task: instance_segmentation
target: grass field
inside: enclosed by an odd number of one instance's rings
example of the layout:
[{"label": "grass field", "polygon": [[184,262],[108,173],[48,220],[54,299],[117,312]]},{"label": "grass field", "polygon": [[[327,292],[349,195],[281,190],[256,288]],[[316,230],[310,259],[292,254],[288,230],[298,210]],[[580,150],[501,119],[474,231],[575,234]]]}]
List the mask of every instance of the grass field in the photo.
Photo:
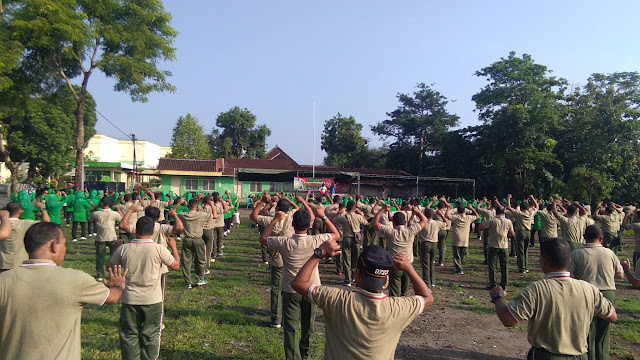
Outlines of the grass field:
[{"label": "grass field", "polygon": [[[212,265],[207,286],[186,290],[180,271],[170,272],[167,283],[165,307],[165,329],[163,333],[160,357],[164,359],[283,359],[282,329],[269,328],[269,274],[261,260],[256,228],[251,226],[244,213],[243,224],[226,238],[225,255]],[[448,306],[460,312],[481,316],[497,327],[501,327],[491,304],[486,301],[486,266],[481,265],[482,260],[477,241],[472,241],[464,277],[457,277],[442,269],[437,276],[438,287],[434,293],[437,302],[433,306]],[[83,312],[82,325],[82,359],[119,359],[118,326],[119,309],[117,305],[106,305],[102,307],[87,306]],[[613,329],[612,351],[615,359],[640,359],[640,303],[637,290],[630,289],[625,280],[619,283],[617,307],[620,319]],[[94,243],[91,237],[86,241],[69,243],[64,266],[82,270],[95,276],[95,252]],[[321,359],[324,347],[322,314],[320,310],[316,319],[316,332],[312,340],[312,359]],[[514,296],[522,288],[532,281],[542,278],[543,274],[534,271],[523,276],[511,274],[510,296]],[[323,282],[333,285],[341,280],[332,273],[336,270],[332,265],[321,265],[320,271]],[[537,264],[539,251],[537,247],[531,252],[530,264]],[[626,245],[621,259],[629,255],[631,245]],[[63,225],[62,229],[69,239],[70,228]],[[526,331],[526,324],[518,324],[518,331]],[[457,341],[456,334],[451,333],[451,342]],[[428,342],[417,337],[413,342]],[[401,358],[424,358],[417,355]],[[401,343],[411,335],[403,335]],[[514,259],[510,259],[512,272]],[[467,357],[450,357],[454,359]]]}]

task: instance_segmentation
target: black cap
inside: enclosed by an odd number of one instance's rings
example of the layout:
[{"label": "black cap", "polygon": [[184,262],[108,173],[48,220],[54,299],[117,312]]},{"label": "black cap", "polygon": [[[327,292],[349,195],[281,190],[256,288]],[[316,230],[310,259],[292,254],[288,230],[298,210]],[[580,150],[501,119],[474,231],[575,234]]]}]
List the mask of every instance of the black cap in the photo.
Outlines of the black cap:
[{"label": "black cap", "polygon": [[363,279],[368,289],[366,290],[377,291],[387,289],[389,284],[389,274],[393,267],[393,257],[387,250],[377,245],[372,245],[365,248],[359,259],[361,267]]}]

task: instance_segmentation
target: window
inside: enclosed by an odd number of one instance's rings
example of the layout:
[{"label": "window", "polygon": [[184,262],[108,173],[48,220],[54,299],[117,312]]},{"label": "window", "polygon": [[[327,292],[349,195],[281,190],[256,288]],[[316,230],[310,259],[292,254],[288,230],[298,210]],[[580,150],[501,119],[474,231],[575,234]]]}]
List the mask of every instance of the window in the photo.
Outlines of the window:
[{"label": "window", "polygon": [[119,172],[114,172],[114,176],[113,181],[116,182],[121,182],[121,173]]},{"label": "window", "polygon": [[197,191],[198,189],[198,178],[186,178],[185,181],[185,189],[188,191]]},{"label": "window", "polygon": [[214,191],[215,189],[215,178],[210,178],[212,179],[203,179],[202,182],[202,190],[205,191]]},{"label": "window", "polygon": [[262,192],[262,183],[260,182],[251,182],[250,185],[250,192]]},{"label": "window", "polygon": [[282,183],[278,182],[270,182],[269,185],[269,191],[270,193],[274,193],[282,191]]}]

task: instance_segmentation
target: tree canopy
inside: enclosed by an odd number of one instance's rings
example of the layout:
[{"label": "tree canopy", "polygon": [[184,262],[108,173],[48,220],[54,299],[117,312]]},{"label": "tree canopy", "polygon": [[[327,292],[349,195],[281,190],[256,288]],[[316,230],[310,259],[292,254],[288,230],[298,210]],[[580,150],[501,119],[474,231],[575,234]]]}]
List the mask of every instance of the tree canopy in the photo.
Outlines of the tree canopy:
[{"label": "tree canopy", "polygon": [[357,122],[353,116],[345,117],[339,113],[325,122],[324,129],[321,138],[321,148],[328,154],[324,159],[324,165],[344,167],[362,167],[366,161],[365,157],[367,153],[366,139],[361,136],[363,126]]},{"label": "tree canopy", "polygon": [[207,159],[211,158],[206,136],[204,132],[203,128],[195,117],[188,113],[186,116],[180,116],[174,128],[171,143],[171,152],[170,157],[174,158],[191,159]]},{"label": "tree canopy", "polygon": [[216,119],[216,128],[213,129],[209,137],[209,141],[211,152],[215,158],[248,158],[258,159],[266,157],[266,138],[271,135],[271,130],[265,125],[256,125],[256,116],[247,109],[242,109],[236,106],[225,112],[220,113]]}]

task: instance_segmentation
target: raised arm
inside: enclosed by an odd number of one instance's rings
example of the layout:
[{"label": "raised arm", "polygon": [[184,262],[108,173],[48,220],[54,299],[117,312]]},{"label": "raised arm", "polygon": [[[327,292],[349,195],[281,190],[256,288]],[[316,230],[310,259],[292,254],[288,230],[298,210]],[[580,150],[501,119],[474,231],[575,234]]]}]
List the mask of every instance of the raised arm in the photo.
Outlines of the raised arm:
[{"label": "raised arm", "polygon": [[35,206],[40,209],[41,209],[42,222],[50,222],[50,219],[48,213],[45,208],[45,204],[40,202],[37,202]]},{"label": "raised arm", "polygon": [[319,206],[315,209],[316,213],[315,215],[317,216],[317,217],[322,219],[327,231],[331,236],[332,240],[336,241],[340,238],[340,234],[338,230],[337,230],[332,222],[326,215],[323,208]]},{"label": "raised arm", "polygon": [[424,298],[424,308],[429,306],[433,303],[434,299],[428,287],[421,277],[417,273],[412,265],[404,254],[399,253],[394,256],[393,261],[394,265],[394,269],[403,271],[407,274],[412,284],[415,294]]},{"label": "raised arm", "polygon": [[119,228],[127,233],[132,233],[131,225],[129,223],[130,218],[133,213],[138,211],[139,207],[135,204],[132,204],[130,208],[129,208],[127,212],[122,219],[119,225]]},{"label": "raised arm", "polygon": [[510,194],[508,194],[506,198],[506,204],[505,208],[510,211],[513,211],[513,207],[512,209],[511,204],[512,195]]},{"label": "raised arm", "polygon": [[628,259],[626,259],[621,262],[624,272],[627,278],[631,285],[635,288],[640,288],[640,279],[636,278],[635,277],[633,273],[631,272],[630,263]]},{"label": "raised arm", "polygon": [[178,270],[180,267],[180,259],[176,243],[174,239],[172,238],[167,238],[167,245],[170,247],[173,258],[174,256],[174,261],[172,264],[168,265],[168,268],[174,271]]},{"label": "raised arm", "polygon": [[413,215],[417,217],[418,217],[418,225],[419,225],[421,229],[423,229],[427,222],[427,219],[425,215],[416,208],[418,207],[413,207],[412,210]]},{"label": "raised arm", "polygon": [[6,210],[0,210],[0,242],[9,238],[11,234],[12,228],[11,224],[9,220],[10,215],[8,211]]},{"label": "raised arm", "polygon": [[375,215],[372,221],[373,228],[377,231],[379,231],[381,227],[380,221],[380,217],[390,209],[390,205],[388,204],[384,204],[381,208]]},{"label": "raised arm", "polygon": [[310,223],[313,223],[315,220],[315,216],[313,211],[306,200],[300,197],[299,200],[304,200],[300,202],[303,204],[303,205],[306,211],[309,213],[310,217]]},{"label": "raised arm", "polygon": [[284,212],[278,211],[274,216],[272,220],[268,226],[264,229],[259,238],[260,245],[267,246],[267,240],[271,233],[272,233],[273,229],[278,222],[285,218],[286,214]]},{"label": "raised arm", "polygon": [[[184,227],[182,222],[180,218],[177,214],[174,207],[168,211],[168,216],[173,218],[174,219],[174,223],[172,228],[172,232],[173,234],[177,234],[183,231]],[[215,211],[215,208],[213,208],[213,211]]]},{"label": "raised arm", "polygon": [[[291,288],[304,297],[308,297],[308,291],[312,284],[311,279],[313,272],[318,265],[321,259],[313,254],[298,272],[296,276],[291,283]],[[326,258],[335,257],[341,253],[340,248],[335,239],[331,239],[322,243],[319,247],[323,252],[323,257]]]}]

